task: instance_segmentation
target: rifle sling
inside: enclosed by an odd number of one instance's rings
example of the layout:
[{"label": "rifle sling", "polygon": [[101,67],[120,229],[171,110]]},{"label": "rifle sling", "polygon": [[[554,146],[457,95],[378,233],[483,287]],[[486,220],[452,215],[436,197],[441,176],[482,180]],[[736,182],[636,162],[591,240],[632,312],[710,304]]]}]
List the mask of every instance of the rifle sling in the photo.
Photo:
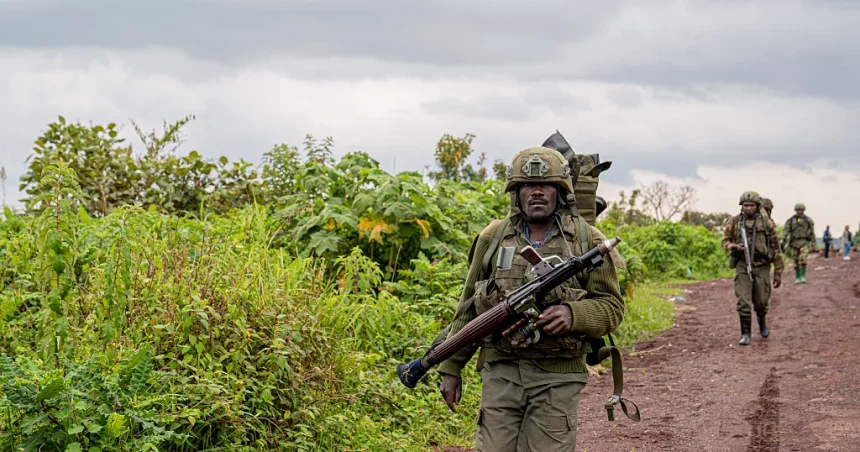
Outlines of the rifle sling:
[{"label": "rifle sling", "polygon": [[[641,418],[639,410],[635,403],[623,397],[623,364],[620,350],[615,345],[612,335],[608,334],[610,345],[601,348],[598,353],[598,358],[601,362],[611,355],[613,383],[613,394],[605,404],[609,421],[614,421],[614,405],[619,404],[627,417],[635,422],[639,422]],[[633,407],[628,409],[628,404]]]}]

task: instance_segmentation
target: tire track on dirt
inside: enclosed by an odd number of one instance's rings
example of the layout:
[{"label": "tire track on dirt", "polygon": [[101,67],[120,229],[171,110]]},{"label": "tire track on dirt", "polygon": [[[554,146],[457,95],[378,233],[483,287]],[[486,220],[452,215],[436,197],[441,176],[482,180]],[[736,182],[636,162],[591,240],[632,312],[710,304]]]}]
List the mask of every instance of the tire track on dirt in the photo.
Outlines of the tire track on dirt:
[{"label": "tire track on dirt", "polygon": [[776,367],[772,367],[761,387],[757,401],[758,406],[752,415],[747,416],[747,420],[751,425],[751,437],[747,452],[777,452],[779,448],[779,391],[777,371]]}]

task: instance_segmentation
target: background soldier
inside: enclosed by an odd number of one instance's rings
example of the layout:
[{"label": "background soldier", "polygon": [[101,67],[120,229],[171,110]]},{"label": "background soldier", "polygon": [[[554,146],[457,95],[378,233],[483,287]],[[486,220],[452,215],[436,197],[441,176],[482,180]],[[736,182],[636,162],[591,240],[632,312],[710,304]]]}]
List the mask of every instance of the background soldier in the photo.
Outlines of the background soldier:
[{"label": "background soldier", "polygon": [[[731,252],[730,264],[735,267],[734,289],[738,299],[737,306],[741,328],[741,338],[738,345],[746,345],[750,344],[751,324],[751,306],[755,309],[761,335],[765,339],[770,335],[766,319],[770,304],[771,293],[770,264],[774,265],[773,287],[778,288],[781,284],[781,276],[784,266],[774,221],[759,212],[762,205],[761,199],[756,192],[749,191],[741,194],[740,203],[742,212],[727,223],[722,241],[723,248]],[[748,272],[745,257],[741,228],[745,229],[750,253],[752,272]]]},{"label": "background soldier", "polygon": [[762,209],[766,212],[768,217],[772,219],[772,211],[774,207],[774,205],[772,201],[768,198],[761,198],[762,205]]},{"label": "background soldier", "polygon": [[795,267],[796,284],[806,283],[806,269],[809,250],[814,252],[816,248],[816,238],[814,230],[814,223],[812,219],[804,214],[806,206],[802,203],[797,203],[794,207],[796,214],[788,219],[784,225],[783,240],[784,246],[790,249],[791,257]]},{"label": "background soldier", "polygon": [[[535,344],[526,344],[501,334],[493,335],[451,357],[440,365],[439,372],[444,376],[439,390],[451,410],[460,402],[462,388],[461,370],[481,345],[477,364],[483,383],[476,441],[478,450],[487,452],[542,451],[571,451],[575,448],[579,396],[588,379],[585,355],[589,350],[585,336],[600,337],[614,330],[623,320],[624,304],[612,258],[588,276],[580,275],[569,280],[548,296],[547,300],[556,303],[544,312],[537,324],[543,330],[541,339]],[[555,255],[565,259],[583,252],[583,243],[590,248],[605,239],[601,233],[578,216],[561,214],[568,193],[573,193],[569,164],[558,151],[536,146],[517,153],[507,171],[506,192],[512,192],[512,215],[501,222],[495,222],[479,234],[475,247],[476,251],[448,337],[452,336],[478,315],[491,308],[497,297],[482,296],[493,284],[506,293],[516,289],[529,279],[530,266],[518,251],[527,244],[537,248],[544,258]],[[492,269],[486,272],[482,262],[492,262]],[[580,242],[583,233],[590,238],[587,242]]]}]

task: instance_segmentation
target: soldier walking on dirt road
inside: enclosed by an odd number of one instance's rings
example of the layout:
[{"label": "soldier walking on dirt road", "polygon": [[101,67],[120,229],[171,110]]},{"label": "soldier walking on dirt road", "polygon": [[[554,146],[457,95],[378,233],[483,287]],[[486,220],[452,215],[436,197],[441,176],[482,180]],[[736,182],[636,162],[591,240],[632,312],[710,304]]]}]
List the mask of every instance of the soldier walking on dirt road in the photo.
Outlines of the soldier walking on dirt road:
[{"label": "soldier walking on dirt road", "polygon": [[783,238],[782,242],[786,248],[790,250],[791,257],[794,264],[796,277],[795,284],[799,284],[806,283],[806,270],[809,251],[815,252],[816,246],[816,239],[813,220],[804,213],[807,207],[802,203],[798,203],[794,206],[796,214],[789,218],[784,225]]},{"label": "soldier walking on dirt road", "polygon": [[[751,332],[751,306],[756,311],[761,337],[768,338],[770,331],[765,319],[770,306],[771,290],[770,265],[774,266],[773,288],[778,288],[781,284],[781,276],[784,264],[778,241],[775,224],[767,215],[760,212],[762,205],[761,199],[757,192],[747,191],[740,196],[741,213],[730,220],[725,227],[722,243],[723,248],[731,252],[730,265],[735,268],[734,287],[738,299],[737,306],[741,328],[740,345],[749,345]],[[746,255],[745,242],[750,249]],[[748,256],[751,262],[746,261]]]},{"label": "soldier walking on dirt road", "polygon": [[[482,392],[476,439],[478,451],[490,452],[541,451],[573,451],[575,447],[579,398],[588,378],[585,356],[589,345],[584,336],[599,337],[613,331],[623,320],[624,304],[613,258],[589,275],[569,279],[546,297],[554,304],[544,311],[537,323],[545,334],[535,343],[514,340],[502,334],[495,334],[444,361],[437,370],[444,376],[439,390],[452,412],[462,396],[461,370],[480,346],[477,368],[481,372]],[[528,245],[538,247],[544,257],[557,256],[565,259],[577,255],[604,239],[603,235],[581,217],[561,214],[567,194],[574,193],[568,163],[560,153],[549,148],[535,147],[518,152],[507,170],[506,192],[512,192],[512,209],[517,212],[503,221],[493,223],[479,235],[459,306],[452,323],[448,338],[455,334],[476,317],[492,308],[499,298],[487,295],[494,285],[507,294],[528,281],[531,264],[517,251]],[[488,252],[486,261],[492,263],[489,276],[484,273],[483,262]]]}]

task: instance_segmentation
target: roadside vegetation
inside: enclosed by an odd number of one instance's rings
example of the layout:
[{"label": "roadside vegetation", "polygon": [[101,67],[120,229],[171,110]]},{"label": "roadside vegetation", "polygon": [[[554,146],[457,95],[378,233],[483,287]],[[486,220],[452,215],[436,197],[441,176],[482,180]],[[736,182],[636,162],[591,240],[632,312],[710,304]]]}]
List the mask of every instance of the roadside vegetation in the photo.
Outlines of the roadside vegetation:
[{"label": "roadside vegetation", "polygon": [[[440,444],[472,444],[480,381],[472,365],[465,374],[465,395],[458,415],[449,413],[437,394],[438,377],[433,373],[415,390],[406,390],[397,380],[394,365],[417,356],[452,317],[466,270],[466,256],[473,237],[493,218],[503,217],[508,210],[499,161],[487,170],[484,156],[472,156],[472,136],[442,136],[435,151],[439,168],[425,176],[415,172],[387,173],[366,153],[352,152],[335,159],[332,140],[308,137],[301,147],[278,145],[263,155],[260,164],[205,158],[197,151],[181,153],[182,129],[190,116],[149,134],[137,128],[137,152],[119,136],[116,124],[84,125],[57,119],[38,138],[20,187],[26,194],[26,208],[16,211],[6,208],[0,220],[0,451],[386,450],[423,451]],[[647,213],[634,194],[611,206],[598,225],[606,235],[620,235],[627,268],[619,273],[629,306],[617,338],[626,346],[672,326],[672,307],[664,283],[726,276],[726,258],[719,246],[719,219],[689,211],[680,222]]]}]

